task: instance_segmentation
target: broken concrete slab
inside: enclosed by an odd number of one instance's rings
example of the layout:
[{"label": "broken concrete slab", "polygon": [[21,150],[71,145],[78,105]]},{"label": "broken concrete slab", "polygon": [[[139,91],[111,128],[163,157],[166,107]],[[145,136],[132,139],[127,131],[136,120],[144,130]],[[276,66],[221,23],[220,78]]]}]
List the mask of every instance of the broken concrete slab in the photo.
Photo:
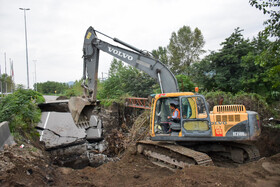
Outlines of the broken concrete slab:
[{"label": "broken concrete slab", "polygon": [[79,144],[85,142],[85,138],[81,138],[68,136],[60,136],[52,131],[48,130],[44,130],[43,140],[45,144],[45,147],[47,150],[52,149],[56,149],[60,148],[74,145]]},{"label": "broken concrete slab", "polygon": [[63,145],[72,144],[79,140],[80,139],[84,139],[86,138],[86,134],[84,129],[80,129],[76,127],[70,113],[56,112],[43,112],[42,114],[41,121],[38,125],[38,128],[41,129],[40,135],[41,134],[40,140],[44,142],[45,142],[46,148],[49,149],[57,147]]},{"label": "broken concrete slab", "polygon": [[9,123],[6,121],[1,123],[0,124],[0,150],[3,150],[3,148],[5,144],[10,145],[15,144],[15,142],[12,135],[11,135],[9,127]]}]

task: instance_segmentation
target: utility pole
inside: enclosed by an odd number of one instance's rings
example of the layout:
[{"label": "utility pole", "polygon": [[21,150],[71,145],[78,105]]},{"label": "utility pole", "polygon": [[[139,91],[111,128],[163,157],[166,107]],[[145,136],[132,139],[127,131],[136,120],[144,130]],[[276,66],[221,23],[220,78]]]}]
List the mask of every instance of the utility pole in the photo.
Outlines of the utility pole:
[{"label": "utility pole", "polygon": [[34,90],[37,91],[37,84],[36,71],[36,64],[37,60],[33,60],[35,69],[35,82],[34,80],[35,84]]},{"label": "utility pole", "polygon": [[27,71],[27,89],[29,89],[29,74],[28,59],[28,54],[27,39],[27,35],[26,20],[26,11],[31,9],[27,8],[19,8],[19,9],[24,11],[24,16],[25,30],[25,37],[26,51],[26,57]]},{"label": "utility pole", "polygon": [[0,90],[1,88],[0,93],[1,93],[0,98],[2,94],[3,94],[2,91],[2,78],[1,65],[0,66]]},{"label": "utility pole", "polygon": [[7,79],[8,75],[7,74],[6,61],[6,53],[4,53],[5,57],[5,73],[6,75],[5,80],[4,83],[5,81],[4,87],[5,85],[5,93],[7,93]]},{"label": "utility pole", "polygon": [[7,74],[6,63],[6,52],[4,53],[5,65],[5,74]]}]

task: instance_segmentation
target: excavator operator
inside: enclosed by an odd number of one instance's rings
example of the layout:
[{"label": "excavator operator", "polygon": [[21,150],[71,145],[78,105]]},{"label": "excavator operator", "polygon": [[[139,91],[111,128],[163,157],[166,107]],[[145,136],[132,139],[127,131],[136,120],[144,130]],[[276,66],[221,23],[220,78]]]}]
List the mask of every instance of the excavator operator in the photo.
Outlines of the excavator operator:
[{"label": "excavator operator", "polygon": [[173,103],[170,103],[170,107],[173,112],[173,115],[172,116],[168,116],[168,119],[170,119],[175,122],[178,123],[180,122],[180,112],[178,108],[175,107],[177,106]]}]

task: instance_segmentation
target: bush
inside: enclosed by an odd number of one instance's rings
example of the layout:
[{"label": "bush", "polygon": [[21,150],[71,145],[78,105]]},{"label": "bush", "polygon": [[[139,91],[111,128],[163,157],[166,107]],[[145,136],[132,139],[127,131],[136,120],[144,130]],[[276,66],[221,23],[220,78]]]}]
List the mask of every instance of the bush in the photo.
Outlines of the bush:
[{"label": "bush", "polygon": [[76,96],[81,95],[80,92],[72,88],[67,90],[66,91],[65,96],[68,98]]},{"label": "bush", "polygon": [[176,80],[177,78],[178,85],[180,92],[193,92],[195,88],[195,86],[193,82],[192,82],[188,76],[181,74],[177,75],[176,76]]},{"label": "bush", "polygon": [[276,114],[267,103],[265,99],[265,98],[258,94],[254,93],[250,93],[240,92],[234,95],[228,92],[216,91],[218,92],[210,92],[202,94],[205,96],[205,97],[210,106],[209,110],[213,110],[213,106],[218,105],[221,100],[223,100],[222,104],[224,105],[237,104],[243,104],[246,108],[246,110],[249,110],[258,112],[262,119],[269,118],[276,115]]},{"label": "bush", "polygon": [[221,102],[225,105],[233,104],[232,98],[233,100],[233,95],[230,93],[225,92],[221,91],[217,91],[215,92],[209,92],[203,93],[201,94],[205,96],[205,98],[209,104],[210,106],[209,110],[212,110],[215,105],[219,105],[220,102],[223,98],[223,102]]},{"label": "bush", "polygon": [[28,138],[35,138],[38,134],[34,127],[40,121],[41,115],[41,111],[37,108],[37,103],[41,103],[44,102],[44,98],[40,93],[30,90],[19,89],[12,94],[6,96],[1,99],[0,106],[0,122],[7,121],[9,122],[11,132],[15,134],[19,134]]},{"label": "bush", "polygon": [[240,92],[236,94],[233,99],[233,102],[237,104],[242,104],[246,106],[246,110],[249,110],[258,112],[263,119],[265,118],[269,118],[276,115],[276,114],[272,109],[267,103],[264,97],[260,95],[255,93],[250,93]]}]

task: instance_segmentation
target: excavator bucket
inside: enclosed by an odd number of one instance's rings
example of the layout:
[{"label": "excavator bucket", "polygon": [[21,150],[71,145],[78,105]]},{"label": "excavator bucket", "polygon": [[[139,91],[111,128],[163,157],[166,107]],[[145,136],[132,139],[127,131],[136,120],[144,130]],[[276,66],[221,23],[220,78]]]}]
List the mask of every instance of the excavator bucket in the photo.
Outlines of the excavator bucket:
[{"label": "excavator bucket", "polygon": [[68,104],[69,109],[75,124],[79,128],[86,128],[90,126],[90,118],[94,109],[96,105],[96,103],[92,103],[88,101],[88,99],[80,97],[71,97]]}]

